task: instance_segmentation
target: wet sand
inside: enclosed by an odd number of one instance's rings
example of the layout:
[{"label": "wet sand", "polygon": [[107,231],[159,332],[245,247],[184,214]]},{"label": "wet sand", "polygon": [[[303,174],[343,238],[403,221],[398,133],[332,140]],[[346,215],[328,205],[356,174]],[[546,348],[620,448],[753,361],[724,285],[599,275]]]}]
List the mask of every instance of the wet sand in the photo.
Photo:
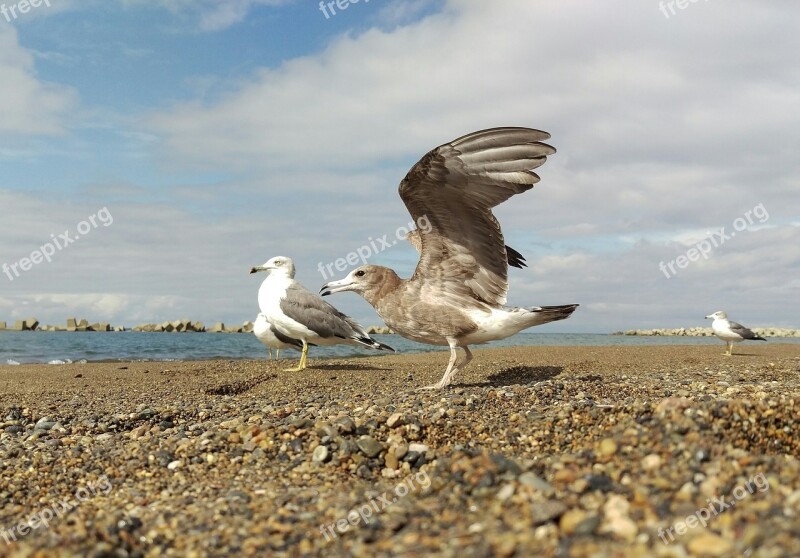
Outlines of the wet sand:
[{"label": "wet sand", "polygon": [[282,371],[291,361],[226,361],[0,366],[0,556],[597,556],[800,556],[800,345],[769,343],[737,345],[734,357],[723,357],[724,346],[526,347],[478,350],[471,366],[443,391],[414,391],[441,378],[447,359],[447,352],[328,360],[309,359],[312,367],[297,374]]}]

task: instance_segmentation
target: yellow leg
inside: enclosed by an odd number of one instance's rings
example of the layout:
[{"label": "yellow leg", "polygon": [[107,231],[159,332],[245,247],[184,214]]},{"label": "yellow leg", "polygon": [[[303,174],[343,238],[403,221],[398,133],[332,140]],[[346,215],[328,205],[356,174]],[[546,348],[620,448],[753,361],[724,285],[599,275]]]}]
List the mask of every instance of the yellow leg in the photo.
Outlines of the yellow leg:
[{"label": "yellow leg", "polygon": [[300,361],[297,367],[293,368],[285,369],[285,371],[290,372],[298,372],[304,370],[306,367],[307,354],[308,350],[308,346],[307,342],[303,339],[303,347],[301,355]]},{"label": "yellow leg", "polygon": [[280,358],[280,349],[276,349],[276,360],[279,360]]}]

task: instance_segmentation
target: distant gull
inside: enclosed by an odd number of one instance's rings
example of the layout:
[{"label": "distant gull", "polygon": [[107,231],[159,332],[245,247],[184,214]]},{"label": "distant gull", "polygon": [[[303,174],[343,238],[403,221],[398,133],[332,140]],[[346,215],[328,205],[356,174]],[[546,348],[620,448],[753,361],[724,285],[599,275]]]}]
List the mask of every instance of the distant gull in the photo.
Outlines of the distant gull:
[{"label": "distant gull", "polygon": [[727,344],[726,356],[732,356],[733,343],[737,343],[746,340],[756,340],[767,341],[764,338],[759,336],[746,327],[736,322],[728,320],[727,315],[724,311],[718,311],[710,315],[704,317],[707,319],[713,319],[712,325],[712,329],[715,335]]},{"label": "distant gull", "polygon": [[253,332],[257,339],[268,348],[270,360],[272,357],[272,350],[276,349],[276,359],[280,358],[280,350],[290,348],[302,351],[303,345],[302,341],[285,336],[271,324],[263,313],[259,313],[253,327]]},{"label": "distant gull", "polygon": [[[578,304],[524,308],[506,306],[508,264],[523,264],[522,256],[505,245],[501,229],[491,209],[514,195],[531,189],[540,178],[533,172],[555,149],[541,142],[550,136],[546,132],[523,128],[497,128],[469,134],[432,150],[409,171],[399,188],[401,198],[415,221],[428,220],[431,228],[413,235],[409,240],[419,248],[421,258],[411,279],[402,279],[390,268],[367,264],[354,270],[342,280],[329,282],[320,289],[323,295],[352,290],[364,297],[393,331],[417,342],[450,347],[450,360],[441,381],[427,388],[442,388],[448,385],[457,371],[465,368],[473,357],[468,345],[506,338],[530,327],[569,317]],[[464,349],[465,359],[457,365],[457,346]]]},{"label": "distant gull", "polygon": [[251,268],[250,273],[269,271],[268,277],[261,284],[258,294],[258,300],[261,311],[276,331],[290,339],[300,340],[302,347],[301,359],[297,367],[286,371],[299,371],[305,369],[309,345],[329,346],[339,344],[360,345],[379,350],[395,351],[391,347],[372,339],[362,326],[308,290],[295,280],[295,266],[290,258],[280,256],[272,258],[262,265]]}]

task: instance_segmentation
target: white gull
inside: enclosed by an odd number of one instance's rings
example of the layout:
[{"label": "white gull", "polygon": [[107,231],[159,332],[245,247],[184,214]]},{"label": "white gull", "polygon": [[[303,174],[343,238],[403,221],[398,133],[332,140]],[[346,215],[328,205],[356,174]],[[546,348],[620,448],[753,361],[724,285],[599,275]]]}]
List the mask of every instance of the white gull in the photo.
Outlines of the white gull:
[{"label": "white gull", "polygon": [[302,344],[301,358],[297,367],[286,371],[300,371],[306,367],[307,354],[309,345],[329,346],[339,344],[359,345],[379,350],[395,351],[392,348],[371,338],[362,326],[304,287],[294,279],[295,267],[291,259],[283,256],[272,258],[262,265],[251,268],[250,273],[265,271],[270,272],[259,288],[258,299],[260,310],[276,331],[289,338],[300,340]]},{"label": "white gull", "polygon": [[746,340],[756,340],[767,341],[764,338],[759,336],[746,327],[736,322],[728,320],[727,315],[724,311],[718,311],[710,315],[704,317],[707,319],[713,319],[712,325],[712,329],[715,335],[726,343],[727,347],[726,356],[732,356],[733,343],[737,343]]}]

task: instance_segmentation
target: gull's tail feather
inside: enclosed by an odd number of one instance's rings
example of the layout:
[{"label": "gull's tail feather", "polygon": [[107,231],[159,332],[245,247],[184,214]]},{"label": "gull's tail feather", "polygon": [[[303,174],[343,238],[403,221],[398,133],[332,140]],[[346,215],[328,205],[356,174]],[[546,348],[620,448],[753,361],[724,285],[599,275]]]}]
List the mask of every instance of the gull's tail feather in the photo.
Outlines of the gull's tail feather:
[{"label": "gull's tail feather", "polygon": [[530,327],[568,318],[577,308],[580,304],[568,304],[570,305],[546,306],[526,308],[531,314],[528,319],[530,324],[525,327]]},{"label": "gull's tail feather", "polygon": [[353,338],[354,341],[364,346],[378,350],[390,351],[391,352],[396,352],[396,350],[389,346],[374,339],[370,337],[366,336],[366,337]]},{"label": "gull's tail feather", "polygon": [[350,340],[358,344],[378,350],[382,350],[396,352],[393,348],[374,339],[365,331],[363,327],[350,317],[342,314],[345,320],[352,330],[352,335],[350,336]]}]

